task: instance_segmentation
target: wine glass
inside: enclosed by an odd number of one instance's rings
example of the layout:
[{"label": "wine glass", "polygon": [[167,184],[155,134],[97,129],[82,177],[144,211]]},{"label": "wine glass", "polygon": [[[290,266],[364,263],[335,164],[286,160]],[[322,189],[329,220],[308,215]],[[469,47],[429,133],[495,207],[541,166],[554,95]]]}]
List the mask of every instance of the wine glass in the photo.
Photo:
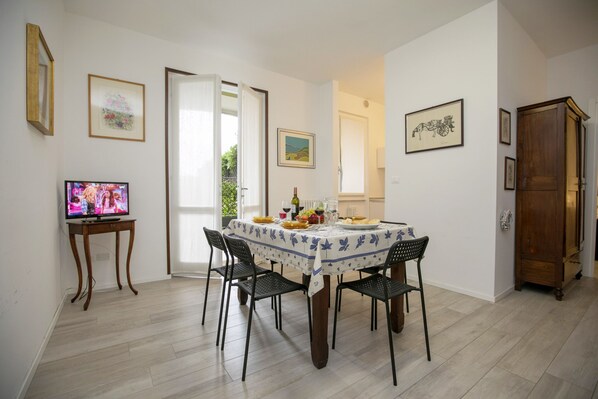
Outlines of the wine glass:
[{"label": "wine glass", "polygon": [[290,211],[291,211],[291,206],[290,201],[286,200],[283,200],[282,203],[282,210],[284,211],[285,215],[285,220],[288,220],[288,216]]},{"label": "wine glass", "polygon": [[318,225],[322,224],[321,223],[321,215],[323,215],[325,211],[325,207],[323,202],[319,202],[314,211],[318,216]]},{"label": "wine glass", "polygon": [[327,210],[330,214],[330,220],[331,224],[335,224],[338,220],[338,213],[337,215],[338,209],[338,200],[335,198],[327,198],[326,200],[327,206]]}]

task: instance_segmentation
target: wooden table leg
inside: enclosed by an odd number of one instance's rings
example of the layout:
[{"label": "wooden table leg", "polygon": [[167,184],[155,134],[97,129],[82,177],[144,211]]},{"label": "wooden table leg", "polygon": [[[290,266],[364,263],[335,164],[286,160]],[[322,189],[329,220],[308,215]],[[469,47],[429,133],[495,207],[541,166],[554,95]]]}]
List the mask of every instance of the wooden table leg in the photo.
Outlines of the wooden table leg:
[{"label": "wooden table leg", "polygon": [[72,304],[78,298],[81,293],[82,285],[82,271],[80,259],[76,245],[75,234],[69,234],[70,243],[71,247],[75,260],[77,268],[78,276],[78,288],[75,296],[70,300]]},{"label": "wooden table leg", "polygon": [[[127,279],[129,287],[134,294],[137,295],[138,291],[132,286],[130,272],[130,263],[132,250],[134,241],[135,231],[134,224],[132,228],[130,231],[129,242],[127,258],[126,267]],[[117,252],[118,254],[118,249]]]},{"label": "wooden table leg", "polygon": [[[248,296],[246,293],[239,289],[237,289],[237,297],[240,305],[245,305],[247,304]],[[239,281],[248,280],[245,278],[241,279],[239,279]]]},{"label": "wooden table leg", "polygon": [[116,248],[115,253],[116,273],[116,280],[120,291],[121,289],[122,291],[122,285],[120,281],[119,259],[120,240],[120,236],[119,231],[116,231]]},{"label": "wooden table leg", "polygon": [[328,331],[328,304],[330,288],[330,275],[324,275],[324,287],[312,297],[312,319],[313,329],[311,347],[312,362],[316,368],[321,369],[327,365],[329,351],[327,339]]},{"label": "wooden table leg", "polygon": [[92,295],[93,281],[92,264],[90,250],[89,234],[83,234],[84,242],[84,249],[88,276],[88,280],[87,299],[84,305],[85,312],[88,308],[91,300]]},{"label": "wooden table leg", "polygon": [[[395,333],[399,333],[402,331],[404,324],[403,299],[403,295],[391,299],[391,319],[392,329]],[[403,262],[396,267],[391,267],[391,279],[395,281],[404,282],[405,280],[405,263]]]}]

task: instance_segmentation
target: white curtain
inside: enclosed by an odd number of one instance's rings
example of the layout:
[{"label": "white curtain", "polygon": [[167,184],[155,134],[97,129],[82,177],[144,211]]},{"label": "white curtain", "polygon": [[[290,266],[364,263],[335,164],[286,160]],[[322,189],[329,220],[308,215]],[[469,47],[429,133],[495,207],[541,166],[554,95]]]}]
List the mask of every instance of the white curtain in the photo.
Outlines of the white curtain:
[{"label": "white curtain", "polygon": [[[171,271],[175,273],[206,272],[209,259],[209,248],[202,227],[221,230],[221,168],[220,145],[221,95],[221,80],[219,76],[210,76],[173,76],[170,85],[171,106],[170,165],[170,189]],[[216,265],[220,265],[220,251],[215,251]]]},{"label": "white curtain", "polygon": [[240,83],[238,92],[239,110],[239,116],[238,171],[238,185],[240,194],[238,198],[239,203],[238,212],[241,219],[265,214],[265,184],[264,141],[264,100],[261,94],[253,90],[247,85]]}]

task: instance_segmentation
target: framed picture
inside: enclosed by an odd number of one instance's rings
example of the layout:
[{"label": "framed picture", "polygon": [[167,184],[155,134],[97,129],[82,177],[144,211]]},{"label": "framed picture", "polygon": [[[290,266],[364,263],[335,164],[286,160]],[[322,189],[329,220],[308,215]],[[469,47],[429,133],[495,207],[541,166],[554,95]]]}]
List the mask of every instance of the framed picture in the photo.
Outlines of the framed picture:
[{"label": "framed picture", "polygon": [[278,131],[278,166],[306,168],[315,168],[315,134],[279,128]]},{"label": "framed picture", "polygon": [[38,25],[31,24],[27,24],[26,65],[26,87],[27,109],[27,120],[45,135],[54,135],[54,81],[53,77],[54,67],[54,60],[48,46]]},{"label": "framed picture", "polygon": [[516,172],[515,168],[516,164],[516,160],[509,157],[505,157],[504,178],[504,190],[514,190],[515,188]]},{"label": "framed picture", "polygon": [[145,141],[144,105],[145,85],[126,81],[88,74],[88,89],[89,101],[88,105],[89,117],[89,136],[93,137],[137,141]]},{"label": "framed picture", "polygon": [[411,153],[444,148],[460,146],[464,146],[463,133],[463,99],[459,99],[454,101],[410,113],[405,115],[405,154]]},{"label": "framed picture", "polygon": [[511,116],[510,112],[500,108],[499,111],[499,137],[500,143],[503,143],[509,145],[511,144]]}]

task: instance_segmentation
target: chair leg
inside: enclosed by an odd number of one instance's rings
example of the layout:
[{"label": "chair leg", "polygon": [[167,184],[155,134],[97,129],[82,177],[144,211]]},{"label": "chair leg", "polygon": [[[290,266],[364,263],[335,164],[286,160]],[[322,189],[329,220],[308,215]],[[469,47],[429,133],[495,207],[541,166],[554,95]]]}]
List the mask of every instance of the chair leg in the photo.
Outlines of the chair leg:
[{"label": "chair leg", "polygon": [[378,315],[377,306],[377,301],[374,301],[374,329],[377,330],[377,313]]},{"label": "chair leg", "polygon": [[421,300],[422,312],[424,328],[425,340],[427,353],[427,357],[428,361],[431,361],[430,347],[429,342],[428,330],[427,325],[427,319],[426,314],[424,297],[423,288],[420,290]]},{"label": "chair leg", "polygon": [[[342,293],[342,290],[341,293],[338,299],[338,307],[337,309],[335,304],[335,311],[341,312]],[[342,284],[343,282],[343,274],[339,275],[341,276],[337,275],[337,280],[338,284]]]},{"label": "chair leg", "polygon": [[396,370],[395,363],[394,352],[392,332],[391,326],[390,311],[389,301],[386,299],[385,304],[387,320],[387,326],[389,341],[389,346],[391,361],[392,372],[393,378],[393,382],[394,386],[397,386]]},{"label": "chair leg", "polygon": [[337,285],[336,292],[335,305],[334,309],[335,309],[334,315],[333,330],[332,345],[332,349],[335,349],[336,329],[337,323],[337,313],[338,315],[337,308],[337,304],[339,301],[339,296],[340,298],[342,288],[338,287]]},{"label": "chair leg", "polygon": [[242,377],[242,381],[245,381],[247,364],[248,351],[250,339],[251,324],[252,322],[253,311],[255,304],[254,296],[252,296],[251,301],[249,313],[247,331],[245,348],[244,359]]},{"label": "chair leg", "polygon": [[278,295],[278,315],[279,323],[278,321],[279,326],[279,330],[283,331],[282,330],[282,305],[281,301],[282,295]]},{"label": "chair leg", "polygon": [[271,302],[273,305],[274,312],[275,318],[275,326],[276,330],[279,330],[278,313],[278,301],[277,301],[275,296],[272,296],[271,298]]},{"label": "chair leg", "polygon": [[211,265],[210,265],[207,276],[205,292],[203,310],[202,316],[202,320],[201,324],[204,325],[205,319],[206,308],[207,304],[208,296],[209,283],[210,279]]},{"label": "chair leg", "polygon": [[372,296],[371,300],[371,304],[370,309],[371,307],[370,314],[371,312],[370,318],[371,320],[370,331],[374,331],[374,323],[375,313],[374,309],[375,305],[375,300]]},{"label": "chair leg", "polygon": [[223,278],[223,283],[220,303],[219,318],[218,324],[217,335],[216,346],[219,346],[219,342],[221,331],[222,320],[225,297],[225,293],[227,284],[227,282],[226,278]]},{"label": "chair leg", "polygon": [[228,285],[227,296],[225,313],[224,318],[224,323],[222,331],[222,337],[221,350],[223,350],[224,349],[226,333],[227,325],[228,315],[230,300],[232,284],[232,281],[229,281]]},{"label": "chair leg", "polygon": [[[405,296],[406,308],[406,312],[409,313],[409,304],[408,293],[406,293]],[[407,284],[407,275],[405,272],[404,283]]]}]

